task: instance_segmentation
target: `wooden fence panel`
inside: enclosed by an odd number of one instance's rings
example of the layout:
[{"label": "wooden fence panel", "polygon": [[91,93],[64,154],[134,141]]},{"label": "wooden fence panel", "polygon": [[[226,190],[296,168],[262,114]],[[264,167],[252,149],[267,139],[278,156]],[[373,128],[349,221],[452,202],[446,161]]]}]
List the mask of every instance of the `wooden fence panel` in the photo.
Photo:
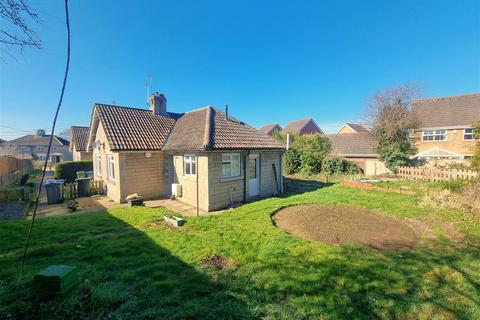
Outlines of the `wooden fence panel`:
[{"label": "wooden fence panel", "polygon": [[398,167],[397,172],[397,176],[405,179],[418,180],[439,181],[443,181],[455,179],[470,179],[474,178],[478,176],[478,172],[471,170],[445,169],[422,167]]}]

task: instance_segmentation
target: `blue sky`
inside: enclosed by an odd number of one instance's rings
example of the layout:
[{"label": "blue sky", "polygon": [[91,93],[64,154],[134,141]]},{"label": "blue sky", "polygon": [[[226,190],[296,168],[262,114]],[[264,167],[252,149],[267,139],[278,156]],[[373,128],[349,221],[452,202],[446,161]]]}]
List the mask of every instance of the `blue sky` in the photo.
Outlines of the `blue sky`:
[{"label": "blue sky", "polygon": [[[160,1],[84,1],[70,2],[72,41],[71,69],[64,102],[58,122],[59,130],[71,125],[88,125],[93,103],[100,102],[145,107],[146,95],[144,85],[148,74],[152,76],[153,90],[167,94],[169,111],[180,112],[211,104],[222,109],[228,103],[232,115],[254,126],[279,121],[282,125],[290,120],[312,116],[326,132],[335,132],[343,122],[359,120],[369,96],[382,89],[404,83],[416,83],[422,86],[424,97],[442,96],[480,92],[480,1],[412,1]],[[43,21],[36,29],[43,40],[43,50],[27,49],[17,61],[8,59],[6,64],[0,62],[0,138],[9,139],[26,133],[3,126],[26,130],[49,127],[59,95],[65,59],[65,39],[63,1],[34,1]]]}]

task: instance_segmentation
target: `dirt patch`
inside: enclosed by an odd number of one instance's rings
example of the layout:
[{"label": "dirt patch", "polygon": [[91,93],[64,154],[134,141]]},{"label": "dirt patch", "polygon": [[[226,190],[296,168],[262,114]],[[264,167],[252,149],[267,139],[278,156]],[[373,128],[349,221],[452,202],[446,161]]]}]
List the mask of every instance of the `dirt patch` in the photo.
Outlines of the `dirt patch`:
[{"label": "dirt patch", "polygon": [[219,255],[212,255],[212,256],[202,259],[201,263],[204,267],[208,267],[213,268],[217,270],[221,270],[225,268],[227,268],[233,265],[233,262],[229,259]]},{"label": "dirt patch", "polygon": [[415,248],[418,243],[420,238],[420,234],[407,224],[395,218],[375,213],[369,210],[354,207],[346,206],[306,205],[299,205],[286,208],[279,211],[275,216],[276,225],[281,228],[294,235],[310,240],[318,241],[336,245],[351,243],[372,248],[383,251],[394,250],[411,249]]}]

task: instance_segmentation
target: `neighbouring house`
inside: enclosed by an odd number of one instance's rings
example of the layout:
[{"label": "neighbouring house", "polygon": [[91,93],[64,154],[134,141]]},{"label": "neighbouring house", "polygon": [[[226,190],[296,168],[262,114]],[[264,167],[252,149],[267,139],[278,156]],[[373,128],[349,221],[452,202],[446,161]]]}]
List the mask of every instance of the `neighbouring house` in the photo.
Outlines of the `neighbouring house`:
[{"label": "neighbouring house", "polygon": [[[44,130],[38,129],[36,133],[23,136],[19,138],[7,141],[2,144],[2,154],[10,154],[31,156],[35,160],[45,160],[50,139],[50,135],[47,135]],[[58,136],[54,135],[52,140],[52,144],[49,160],[50,165],[54,165],[56,163],[68,160],[72,160],[72,154],[69,149],[69,141]]]},{"label": "neighbouring house", "polygon": [[263,126],[258,130],[261,132],[270,136],[272,136],[274,133],[282,130],[282,128],[278,123],[274,123],[272,124],[268,124]]},{"label": "neighbouring house", "polygon": [[362,170],[365,175],[370,176],[375,176],[390,173],[389,169],[385,167],[384,163],[379,160],[379,156],[376,151],[377,143],[372,135],[368,132],[353,132],[355,133],[331,134],[326,135],[331,143],[331,154],[337,156],[344,158],[349,161],[355,162]]},{"label": "neighbouring house", "polygon": [[95,179],[103,181],[107,189],[107,195],[117,202],[124,202],[127,195],[137,193],[147,199],[151,199],[173,195],[180,201],[198,208],[203,211],[211,211],[224,208],[233,203],[283,193],[282,158],[285,148],[283,144],[229,115],[228,110],[224,112],[210,106],[179,114],[167,112],[166,99],[164,95],[156,93],[150,97],[150,110],[94,103],[87,147],[93,154]]},{"label": "neighbouring house", "polygon": [[72,126],[70,130],[70,151],[72,152],[73,160],[75,161],[88,160],[92,160],[92,152],[87,150],[88,137],[89,133],[89,127],[76,126]]},{"label": "neighbouring house", "polygon": [[323,132],[320,128],[312,118],[305,118],[307,119],[296,120],[289,122],[283,129],[284,132],[302,135],[310,135],[318,133],[319,134],[323,134]]},{"label": "neighbouring house", "polygon": [[455,162],[462,162],[471,157],[476,143],[473,126],[474,123],[480,121],[480,94],[472,94],[419,100],[412,102],[412,110],[417,116],[421,123],[420,128],[413,133],[413,136],[416,140],[416,145],[418,152],[415,156],[416,159],[425,160],[430,163]]},{"label": "neighbouring house", "polygon": [[338,134],[357,133],[364,132],[368,132],[368,130],[366,128],[359,124],[349,123],[345,123],[337,133]]}]

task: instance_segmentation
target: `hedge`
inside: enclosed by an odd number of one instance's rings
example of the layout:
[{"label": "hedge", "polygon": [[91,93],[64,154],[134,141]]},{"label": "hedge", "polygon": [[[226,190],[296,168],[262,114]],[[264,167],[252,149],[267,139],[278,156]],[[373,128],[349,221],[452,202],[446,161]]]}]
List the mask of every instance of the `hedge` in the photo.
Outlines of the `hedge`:
[{"label": "hedge", "polygon": [[84,160],[82,161],[68,161],[57,163],[55,166],[55,179],[65,179],[66,182],[74,182],[77,177],[76,172],[79,171],[93,171],[93,161]]}]

